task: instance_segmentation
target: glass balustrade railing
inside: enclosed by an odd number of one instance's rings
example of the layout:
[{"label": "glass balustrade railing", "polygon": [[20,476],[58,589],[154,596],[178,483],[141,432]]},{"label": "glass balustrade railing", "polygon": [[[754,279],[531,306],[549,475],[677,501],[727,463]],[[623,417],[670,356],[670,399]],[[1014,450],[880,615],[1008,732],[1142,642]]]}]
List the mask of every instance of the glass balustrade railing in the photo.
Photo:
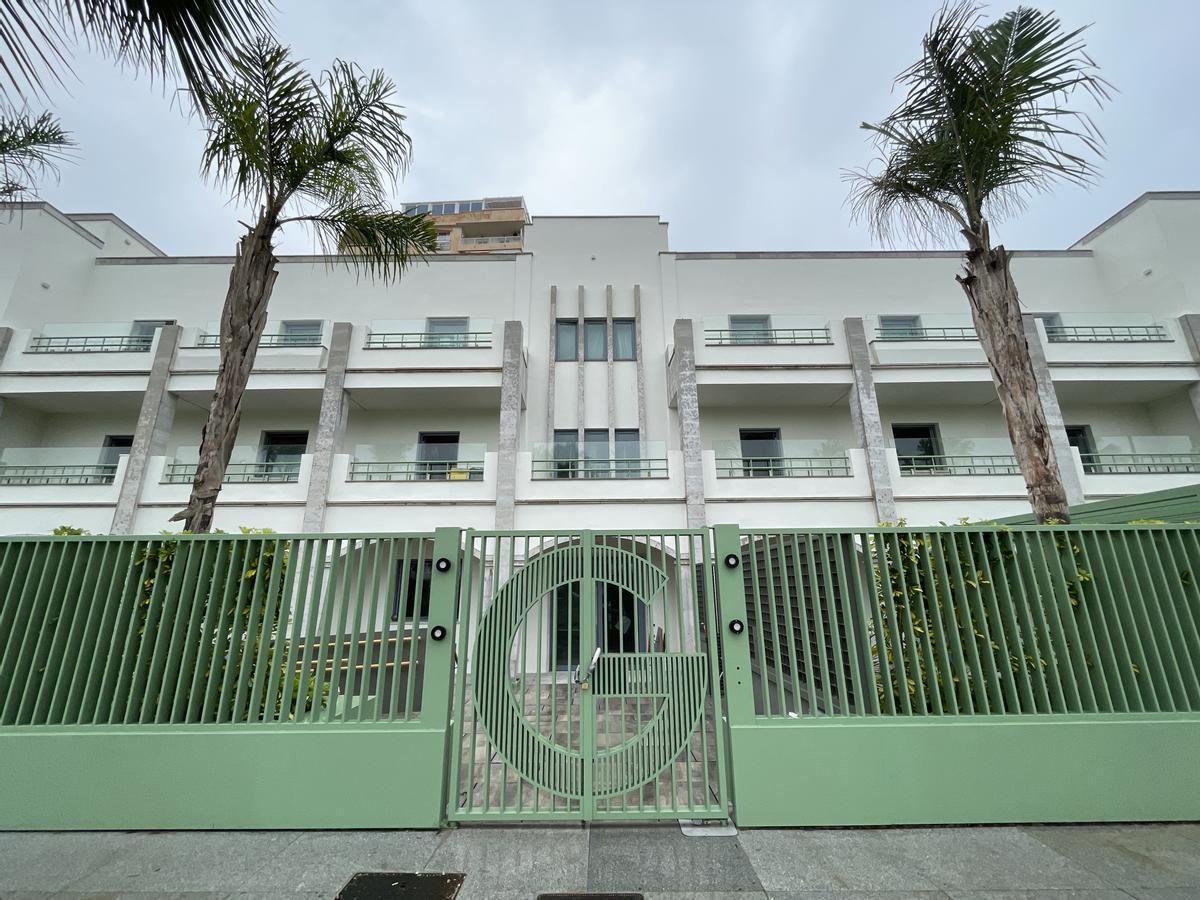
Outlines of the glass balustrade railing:
[{"label": "glass balustrade railing", "polygon": [[833,343],[831,330],[826,319],[814,316],[792,315],[755,315],[747,313],[724,316],[707,316],[703,320],[705,346],[826,345]]},{"label": "glass balustrade railing", "polygon": [[1093,447],[1079,450],[1085,474],[1185,474],[1200,473],[1200,451],[1191,437],[1176,435],[1121,435],[1095,437]]},{"label": "glass balustrade railing", "polygon": [[917,453],[905,452],[906,448],[898,448],[897,455],[901,474],[918,476],[927,475],[1011,475],[1021,473],[1007,436],[953,437],[944,436],[938,453]]},{"label": "glass balustrade railing", "polygon": [[422,320],[377,320],[372,322],[364,345],[365,349],[443,349],[488,348],[492,347],[493,325],[492,320],[484,319],[448,317],[444,319],[433,318]]},{"label": "glass balustrade railing", "polygon": [[[312,332],[282,333],[265,333],[259,338],[259,348],[280,347],[317,347],[322,345],[322,334],[318,331]],[[202,348],[220,348],[220,334],[216,332],[206,332],[199,335],[194,346]]]},{"label": "glass balustrade railing", "polygon": [[723,478],[818,477],[844,477],[852,475],[845,445],[826,441],[783,440],[779,441],[762,441],[716,442],[713,446],[717,476]]},{"label": "glass balustrade railing", "polygon": [[487,445],[482,443],[462,443],[458,444],[399,444],[395,445],[363,444],[355,446],[349,466],[347,480],[353,482],[474,481],[483,481]]},{"label": "glass balustrade railing", "polygon": [[45,485],[108,485],[114,482],[119,457],[106,450],[93,447],[14,447],[0,449],[0,486]]},{"label": "glass balustrade railing", "polygon": [[44,333],[31,338],[26,348],[27,353],[60,353],[149,352],[153,345],[154,333],[114,333],[106,328],[91,334],[56,334]]},{"label": "glass balustrade railing", "polygon": [[668,478],[668,464],[666,446],[664,442],[619,442],[611,448],[608,444],[583,442],[579,443],[539,443],[532,446],[532,478],[536,480],[571,479],[615,479]]},{"label": "glass balustrade railing", "polygon": [[[254,447],[235,447],[225,471],[224,483],[292,483],[298,481],[302,456],[306,448],[301,445],[279,445],[266,452]],[[194,479],[198,460],[198,448],[180,448],[173,459],[169,460],[164,467],[162,483],[167,484],[191,483]]]}]

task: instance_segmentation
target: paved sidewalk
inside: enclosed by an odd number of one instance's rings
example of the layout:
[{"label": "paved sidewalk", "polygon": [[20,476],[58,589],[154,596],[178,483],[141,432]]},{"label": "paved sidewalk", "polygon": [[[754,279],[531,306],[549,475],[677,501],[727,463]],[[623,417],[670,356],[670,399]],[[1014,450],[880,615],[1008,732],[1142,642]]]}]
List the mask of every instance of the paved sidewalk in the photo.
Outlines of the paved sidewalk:
[{"label": "paved sidewalk", "polygon": [[1200,824],[1167,825],[780,830],[747,830],[735,836],[687,837],[674,825],[537,828],[466,828],[450,831],[268,832],[0,833],[0,900],[41,900],[54,896],[69,900],[166,897],[188,900],[330,897],[358,871],[445,871],[466,873],[461,900],[533,898],[538,891],[641,891],[659,900],[699,897],[724,900],[767,896],[803,900],[1195,900],[1200,897]]}]

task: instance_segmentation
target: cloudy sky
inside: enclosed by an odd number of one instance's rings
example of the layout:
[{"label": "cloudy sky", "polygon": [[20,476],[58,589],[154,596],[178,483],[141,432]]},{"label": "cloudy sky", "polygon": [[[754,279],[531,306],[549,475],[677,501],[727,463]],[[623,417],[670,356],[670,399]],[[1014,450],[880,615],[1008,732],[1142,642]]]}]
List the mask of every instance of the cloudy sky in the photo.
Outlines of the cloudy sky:
[{"label": "cloudy sky", "polygon": [[[891,79],[917,56],[934,0],[785,0],[778,2],[608,0],[586,3],[548,0],[400,2],[396,0],[277,0],[276,32],[316,69],[338,56],[387,71],[397,81],[414,143],[414,163],[397,199],[457,199],[522,193],[532,214],[659,214],[670,223],[673,249],[853,249],[873,246],[866,228],[849,220],[841,172],[871,158],[859,121],[880,118],[895,104]],[[1193,0],[1057,0],[1054,7],[1071,27],[1094,23],[1087,36],[1090,52],[1119,91],[1095,119],[1109,142],[1101,183],[1089,191],[1064,186],[998,230],[1009,247],[1064,248],[1145,190],[1200,189],[1200,102],[1200,5]],[[162,87],[83,54],[77,60],[78,79],[53,97],[57,111],[80,143],[79,157],[42,196],[66,211],[114,211],[171,254],[229,253],[239,233],[238,215],[219,186],[204,184],[197,171],[203,135]],[[284,236],[283,250],[309,253],[313,241],[300,231]]]}]

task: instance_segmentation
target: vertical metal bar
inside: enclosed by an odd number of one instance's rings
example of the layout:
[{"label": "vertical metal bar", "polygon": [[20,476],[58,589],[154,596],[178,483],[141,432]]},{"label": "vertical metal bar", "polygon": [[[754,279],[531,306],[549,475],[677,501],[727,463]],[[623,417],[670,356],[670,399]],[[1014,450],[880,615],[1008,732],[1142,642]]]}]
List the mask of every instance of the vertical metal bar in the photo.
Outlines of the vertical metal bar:
[{"label": "vertical metal bar", "polygon": [[241,654],[243,643],[250,643],[248,634],[250,609],[247,605],[247,593],[252,591],[257,594],[257,568],[261,560],[262,540],[257,538],[246,538],[241,542],[246,551],[237,570],[238,585],[235,603],[228,621],[222,616],[222,626],[228,629],[224,669],[215,711],[216,723],[237,721],[237,711],[235,707],[235,691],[244,677],[244,665]]},{"label": "vertical metal bar", "polygon": [[[855,586],[871,615],[867,621],[873,627],[874,655],[876,666],[871,667],[872,671],[878,669],[874,706],[874,712],[892,715],[897,713],[894,688],[895,680],[885,641],[887,634],[881,605],[883,596],[875,574],[875,553],[879,543],[872,533],[860,532],[861,550],[857,551],[862,560],[856,560],[855,570]],[[867,574],[868,593],[864,586],[863,569]],[[864,652],[870,652],[870,648],[865,648]]]},{"label": "vertical metal bar", "polygon": [[[1136,701],[1137,711],[1162,712],[1153,679],[1148,670],[1148,655],[1141,639],[1140,629],[1134,617],[1133,601],[1126,589],[1123,571],[1125,567],[1117,555],[1117,548],[1112,529],[1105,529],[1098,534],[1103,537],[1107,548],[1106,552],[1098,550],[1097,556],[1107,581],[1112,587],[1116,601],[1113,608],[1115,626],[1114,634],[1122,646],[1126,648],[1129,675],[1134,689],[1133,696]],[[1109,575],[1108,559],[1112,560],[1112,576]],[[1140,677],[1144,672],[1146,677]]]},{"label": "vertical metal bar", "polygon": [[995,546],[994,533],[974,531],[970,536],[978,545],[976,568],[980,594],[985,596],[986,613],[991,621],[989,654],[999,653],[1003,664],[1003,672],[997,664],[996,672],[1002,697],[995,705],[996,712],[1015,713],[1022,711],[1022,698],[1027,697],[1026,710],[1033,711],[1035,707],[1028,678],[1023,677],[1018,685],[1013,663],[1014,656],[1009,647],[1008,635],[1012,634],[1015,641],[1019,639],[1015,629],[1009,626],[1008,621],[1000,612],[988,549],[989,544]]},{"label": "vertical metal bar", "polygon": [[840,603],[847,635],[851,687],[854,703],[848,706],[847,712],[859,716],[879,714],[878,698],[874,683],[866,685],[866,673],[874,670],[866,658],[869,651],[866,646],[859,646],[859,638],[866,636],[867,630],[859,601],[862,597],[861,576],[856,558],[851,565],[847,566],[847,548],[852,556],[856,554],[852,534],[841,534],[834,537],[835,560],[837,576],[834,583],[836,602]]},{"label": "vertical metal bar", "polygon": [[[1107,600],[1113,596],[1113,586],[1106,573],[1097,569],[1093,557],[1098,561],[1102,561],[1097,535],[1094,531],[1078,532],[1084,567],[1090,574],[1091,580],[1080,584],[1081,601],[1087,594],[1091,595],[1087,611],[1089,626],[1094,636],[1097,658],[1102,669],[1101,678],[1110,699],[1109,712],[1126,712],[1131,710],[1130,692],[1126,692],[1124,672],[1133,677],[1129,665],[1128,654],[1118,629],[1111,629],[1108,622]],[[1117,639],[1121,639],[1121,651],[1117,649]],[[1093,554],[1089,550],[1089,546],[1094,546],[1097,552]]]},{"label": "vertical metal bar", "polygon": [[[274,705],[263,694],[267,679],[268,660],[274,653],[274,645],[277,639],[277,620],[282,614],[281,608],[286,599],[281,593],[282,572],[287,562],[289,542],[280,538],[264,542],[260,552],[264,552],[269,545],[273,547],[270,571],[263,597],[259,621],[249,634],[257,642],[257,648],[252,641],[250,649],[256,650],[253,666],[253,677],[248,671],[242,679],[242,686],[250,684],[249,704],[246,714],[246,720],[256,722],[273,720],[275,714]],[[263,570],[261,556],[255,583],[261,583]]]},{"label": "vertical metal bar", "polygon": [[455,697],[453,704],[449,786],[450,790],[447,806],[448,815],[459,808],[458,794],[463,793],[462,768],[464,754],[468,754],[468,770],[465,788],[465,805],[469,807],[473,793],[475,745],[464,746],[466,703],[466,682],[469,676],[469,665],[473,634],[473,616],[472,587],[474,578],[477,537],[473,529],[465,531],[464,573],[460,579],[455,651],[459,659],[457,676],[454,687]]},{"label": "vertical metal bar", "polygon": [[[169,709],[161,705],[155,721],[173,723],[185,720],[190,695],[189,688],[194,690],[196,669],[202,643],[207,633],[204,629],[205,612],[213,606],[218,585],[218,572],[220,568],[222,541],[209,539],[203,542],[199,575],[194,585],[184,633],[181,639],[182,654],[175,668],[174,680],[175,686]],[[168,694],[164,689],[162,700],[166,701]],[[169,670],[172,663],[168,660]]]},{"label": "vertical metal bar", "polygon": [[[940,690],[934,692],[936,713],[942,714],[948,709],[953,715],[960,712],[959,695],[954,684],[961,683],[966,707],[970,711],[970,687],[965,676],[966,667],[959,638],[960,630],[956,609],[956,598],[951,585],[942,542],[943,533],[927,533],[927,550],[921,554],[923,591],[933,611],[933,629],[937,642],[937,651],[942,674]],[[943,616],[941,608],[944,597],[947,613]],[[952,663],[950,656],[951,646],[956,654]],[[937,575],[932,569],[936,561]]]},{"label": "vertical metal bar", "polygon": [[1182,625],[1175,613],[1173,600],[1174,592],[1168,583],[1157,555],[1145,553],[1145,546],[1149,535],[1140,529],[1131,532],[1131,540],[1135,553],[1135,560],[1145,574],[1148,586],[1154,588],[1147,605],[1152,611],[1152,621],[1160,637],[1160,654],[1165,656],[1173,678],[1170,685],[1177,709],[1188,709],[1193,701],[1200,695],[1200,687],[1195,670],[1184,647],[1177,647],[1177,640],[1182,631]]},{"label": "vertical metal bar", "polygon": [[[931,535],[925,532],[907,532],[907,546],[913,567],[913,584],[905,587],[907,616],[906,622],[915,638],[914,645],[918,661],[923,664],[924,677],[918,680],[918,686],[925,685],[927,703],[922,711],[941,715],[944,711],[938,666],[930,635],[932,618],[926,603],[926,598],[930,597],[936,610],[938,600],[939,584],[931,579],[928,585],[922,585],[922,562],[928,570]],[[966,674],[965,670],[958,673],[950,672],[945,673],[951,680],[951,693],[953,693],[953,679],[956,674],[961,676],[965,688]],[[902,584],[907,583],[903,564],[899,569]],[[948,582],[948,573],[943,570],[942,580]],[[950,612],[957,620],[957,614],[950,604]],[[957,622],[952,630],[957,638],[958,630]]]},{"label": "vertical metal bar", "polygon": [[[1052,604],[1064,639],[1068,668],[1072,670],[1077,687],[1079,707],[1083,712],[1094,712],[1103,711],[1098,707],[1096,692],[1090,675],[1081,632],[1076,619],[1079,608],[1072,604],[1070,594],[1070,584],[1076,583],[1078,565],[1075,561],[1074,531],[1052,529],[1038,541],[1039,558],[1047,580],[1051,583],[1049,596],[1056,601]],[[1061,559],[1064,554],[1069,557],[1072,571],[1069,577]],[[1060,552],[1047,552],[1046,541],[1052,542],[1053,549]],[[1058,534],[1064,543],[1062,549],[1058,545]],[[1082,605],[1082,595],[1077,600]]]},{"label": "vertical metal bar", "polygon": [[[127,717],[134,694],[132,687],[140,667],[144,662],[142,647],[148,643],[147,633],[150,628],[151,614],[156,607],[156,602],[165,588],[166,580],[163,576],[163,557],[162,548],[167,541],[150,541],[146,548],[147,557],[142,576],[137,586],[137,592],[127,601],[131,607],[126,639],[107,717],[111,724],[128,723]],[[145,618],[142,617],[142,594],[149,584],[149,596],[146,601]],[[154,573],[153,578],[148,577],[152,569]]]},{"label": "vertical metal bar", "polygon": [[[381,705],[387,669],[385,636],[383,626],[377,626],[377,614],[384,602],[380,595],[381,560],[385,555],[385,547],[390,550],[395,541],[379,537],[373,539],[373,547],[371,573],[367,595],[369,599],[368,617],[365,623],[363,651],[361,659],[361,672],[356,721],[363,721],[363,712],[374,695],[374,703],[369,719],[378,720],[382,713]],[[379,660],[375,660],[375,646],[378,641],[380,651]],[[374,677],[375,694],[370,693],[372,677]],[[385,582],[387,567],[383,567]]]},{"label": "vertical metal bar", "polygon": [[[91,660],[99,650],[98,636],[105,620],[105,612],[111,602],[115,588],[117,572],[116,561],[124,544],[107,540],[96,545],[100,553],[99,570],[86,596],[87,616],[83,627],[76,636],[74,644],[68,648],[68,655],[73,661],[70,674],[64,685],[60,702],[56,696],[51,712],[52,720],[64,724],[71,724],[78,721],[78,712],[82,697],[83,687],[81,676],[86,676]],[[0,623],[0,633],[4,632],[4,626]],[[5,577],[5,585],[11,582]]]},{"label": "vertical metal bar", "polygon": [[[171,578],[158,641],[155,650],[150,681],[143,700],[140,721],[162,722],[174,698],[175,688],[180,677],[180,661],[187,638],[191,611],[198,595],[197,582],[201,562],[212,542],[207,540],[192,541],[178,544],[172,567],[172,576],[176,575],[176,569],[183,569],[182,579]],[[184,563],[180,565],[179,552],[186,547]],[[165,635],[165,654],[162,647]]]},{"label": "vertical metal bar", "polygon": [[[354,582],[354,610],[345,632],[347,652],[345,661],[346,669],[346,683],[343,691],[344,703],[342,718],[343,722],[351,720],[351,705],[357,695],[355,677],[360,678],[365,685],[368,674],[365,667],[359,675],[359,666],[361,657],[359,653],[360,641],[366,640],[363,634],[363,609],[365,600],[368,566],[368,554],[372,547],[372,538],[364,537],[358,554]],[[352,717],[357,721],[361,721],[361,706]],[[379,549],[375,544],[371,559]],[[350,609],[347,602],[346,613]]]},{"label": "vertical metal bar", "polygon": [[[1072,658],[1072,641],[1060,610],[1060,602],[1065,598],[1065,582],[1063,594],[1055,590],[1050,577],[1050,567],[1046,557],[1044,545],[1047,539],[1053,540],[1053,535],[1038,531],[1033,537],[1033,546],[1037,552],[1030,551],[1029,560],[1042,601],[1041,605],[1042,613],[1051,634],[1055,660],[1054,669],[1064,683],[1064,691],[1068,711],[1078,712],[1087,711]],[[1078,650],[1078,640],[1073,644]],[[1029,535],[1025,535],[1028,546]],[[1048,608],[1051,615],[1045,615]]]},{"label": "vertical metal bar", "polygon": [[69,648],[77,641],[81,618],[89,583],[89,573],[93,571],[98,541],[92,540],[79,543],[63,596],[63,605],[46,658],[45,671],[34,705],[31,720],[33,724],[56,724],[53,709],[56,705],[66,673],[70,667]]},{"label": "vertical metal bar", "polygon": [[[201,637],[201,656],[198,662],[187,718],[189,722],[218,722],[217,706],[223,667],[227,667],[227,647],[232,626],[228,621],[231,612],[236,615],[236,600],[238,585],[244,567],[246,542],[241,538],[220,541],[224,551],[225,569],[220,599],[211,598],[206,616],[205,630]],[[203,677],[203,692],[199,689]]]},{"label": "vertical metal bar", "polygon": [[[307,583],[313,540],[309,538],[297,538],[287,541],[286,578],[279,605],[279,610],[273,651],[269,663],[270,671],[266,692],[268,707],[272,714],[266,717],[269,721],[282,722],[288,720],[292,684],[295,676],[294,669],[296,634],[299,628],[304,590]],[[302,570],[297,581],[297,566]],[[289,638],[289,626],[294,637]]]},{"label": "vertical metal bar", "polygon": [[128,610],[130,614],[140,601],[141,570],[136,562],[140,552],[144,551],[147,542],[136,540],[121,544],[121,551],[116,560],[112,588],[106,605],[95,652],[83,686],[83,694],[80,701],[79,722],[91,724],[107,722],[114,684],[115,673],[120,661],[124,618]]},{"label": "vertical metal bar", "polygon": [[[904,601],[903,634],[902,646],[908,650],[910,671],[909,681],[914,685],[915,707],[923,715],[928,713],[928,704],[924,683],[928,674],[922,675],[917,648],[917,640],[914,633],[910,591],[905,573],[906,557],[902,549],[899,535],[892,531],[889,535],[889,542],[896,574],[899,581],[899,592]],[[911,547],[912,532],[904,532]],[[892,592],[894,598],[895,588]]]},{"label": "vertical metal bar", "polygon": [[1032,613],[1029,593],[1024,576],[1028,557],[1027,548],[1023,541],[1018,543],[1015,532],[1005,532],[1011,554],[1010,569],[1004,573],[1008,577],[1002,581],[1008,591],[1015,588],[1017,614],[1021,621],[1022,644],[1027,653],[1021,665],[1032,666],[1040,704],[1039,712],[1060,712],[1064,710],[1061,688],[1047,676],[1043,647],[1045,640],[1039,632]]},{"label": "vertical metal bar", "polygon": [[868,532],[869,561],[868,573],[873,593],[884,608],[886,627],[881,636],[881,645],[879,651],[882,669],[891,669],[893,674],[886,685],[889,695],[899,694],[900,699],[900,709],[896,710],[894,695],[889,705],[893,713],[913,714],[912,699],[909,692],[904,643],[901,637],[895,607],[895,589],[892,584],[888,559],[888,531]]},{"label": "vertical metal bar", "polygon": [[35,589],[28,593],[29,581],[26,582],[26,594],[29,598],[29,604],[22,604],[26,611],[23,620],[18,611],[18,620],[9,639],[4,657],[0,661],[14,660],[3,673],[1,684],[8,684],[8,691],[0,712],[0,724],[19,724],[20,709],[28,682],[33,678],[36,668],[33,664],[34,653],[40,632],[66,553],[64,542],[47,544],[46,563],[36,572]]},{"label": "vertical metal bar", "polygon": [[1165,638],[1150,615],[1146,596],[1142,586],[1147,574],[1144,567],[1139,567],[1130,551],[1126,531],[1122,529],[1113,533],[1125,564],[1121,569],[1123,580],[1132,587],[1130,594],[1134,601],[1131,611],[1138,619],[1136,631],[1143,643],[1147,637],[1151,642],[1152,652],[1145,656],[1146,669],[1156,689],[1160,708],[1154,711],[1165,712],[1178,711],[1173,686],[1179,683],[1178,669],[1169,647],[1164,647]]}]

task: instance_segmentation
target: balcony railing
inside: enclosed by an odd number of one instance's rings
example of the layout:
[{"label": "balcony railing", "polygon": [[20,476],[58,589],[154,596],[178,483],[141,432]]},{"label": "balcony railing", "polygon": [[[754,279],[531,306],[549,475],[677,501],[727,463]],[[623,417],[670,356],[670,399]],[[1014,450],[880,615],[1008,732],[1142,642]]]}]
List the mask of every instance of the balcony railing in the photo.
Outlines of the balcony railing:
[{"label": "balcony railing", "polygon": [[[299,461],[275,461],[273,462],[232,462],[227,466],[224,479],[224,483],[293,483],[298,481],[300,466]],[[196,463],[176,460],[166,463],[161,484],[169,484],[191,483],[195,477]]]},{"label": "balcony railing", "polygon": [[844,477],[852,475],[847,457],[786,457],[782,456],[730,457],[719,457],[715,459],[717,476],[725,478],[774,477]]},{"label": "balcony railing", "polygon": [[138,335],[35,336],[31,340],[25,352],[34,353],[75,353],[98,352],[148,352],[152,347],[154,336],[150,334]]},{"label": "balcony railing", "polygon": [[482,459],[474,460],[434,461],[371,461],[351,460],[348,472],[348,482],[404,482],[427,481],[483,481],[484,463]]},{"label": "balcony railing", "polygon": [[117,468],[116,463],[107,464],[53,465],[11,465],[0,462],[0,485],[7,486],[30,485],[111,485],[114,481]]},{"label": "balcony railing", "polygon": [[928,476],[979,475],[1018,475],[1020,471],[1016,458],[1011,455],[918,455],[918,456],[898,456],[900,470],[903,475]]},{"label": "balcony railing", "polygon": [[974,341],[978,339],[976,331],[973,327],[892,327],[883,326],[876,329],[876,339],[880,341]]},{"label": "balcony railing", "polygon": [[532,478],[536,480],[569,479],[640,479],[668,477],[668,463],[665,444],[661,442],[643,442],[636,444],[616,445],[616,456],[610,456],[608,447],[601,445],[592,449],[585,443],[579,445],[546,443],[534,445],[531,467]]},{"label": "balcony railing", "polygon": [[830,328],[819,328],[734,329],[711,329],[704,332],[706,346],[751,345],[825,345],[832,344]]},{"label": "balcony railing", "polygon": [[491,348],[492,334],[489,330],[453,333],[415,332],[381,332],[369,334],[364,345],[365,349],[444,349],[467,348]]},{"label": "balcony railing", "polygon": [[[259,347],[308,347],[321,346],[322,335],[318,333],[278,334],[263,334],[259,341]],[[195,346],[205,348],[215,348],[220,346],[220,335],[216,333],[203,333],[197,339]]]},{"label": "balcony railing", "polygon": [[1200,473],[1200,453],[1171,453],[1080,453],[1085,474],[1189,474]]},{"label": "balcony railing", "polygon": [[1164,326],[1157,324],[1150,325],[1046,325],[1045,329],[1048,341],[1057,343],[1064,342],[1172,342]]},{"label": "balcony railing", "polygon": [[502,236],[490,236],[464,237],[460,239],[459,246],[478,246],[520,243],[523,238],[519,235],[504,235]]}]

